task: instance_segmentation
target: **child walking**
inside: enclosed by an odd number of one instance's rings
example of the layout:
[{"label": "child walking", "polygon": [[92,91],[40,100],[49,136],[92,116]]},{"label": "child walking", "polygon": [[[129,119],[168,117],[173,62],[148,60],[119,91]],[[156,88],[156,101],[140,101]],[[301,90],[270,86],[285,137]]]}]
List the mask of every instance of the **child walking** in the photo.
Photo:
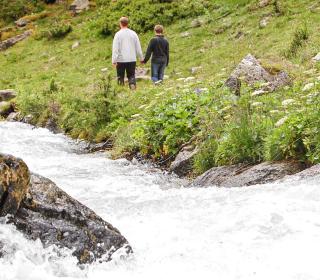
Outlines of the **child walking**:
[{"label": "child walking", "polygon": [[152,54],[151,65],[151,78],[154,83],[158,84],[162,82],[164,78],[164,72],[169,63],[169,44],[168,40],[164,36],[164,29],[162,25],[156,25],[154,29],[155,33],[155,37],[150,40],[146,53],[143,63],[147,63]]}]

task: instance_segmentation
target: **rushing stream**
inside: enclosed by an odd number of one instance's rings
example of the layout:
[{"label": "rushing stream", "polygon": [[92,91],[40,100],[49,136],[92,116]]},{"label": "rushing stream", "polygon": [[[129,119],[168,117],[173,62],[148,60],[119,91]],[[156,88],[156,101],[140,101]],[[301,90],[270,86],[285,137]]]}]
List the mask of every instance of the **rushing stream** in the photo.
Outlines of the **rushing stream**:
[{"label": "rushing stream", "polygon": [[97,263],[80,269],[76,264],[77,260],[68,251],[51,247],[44,249],[39,241],[34,242],[26,239],[10,225],[6,225],[0,219],[0,241],[6,244],[9,254],[0,260],[0,280],[15,279],[31,280],[68,279],[203,279],[233,280],[238,279],[310,280],[320,279],[319,257],[320,253],[320,182],[318,177],[299,182],[289,182],[244,188],[225,189],[212,187],[204,189],[183,189],[184,182],[175,177],[136,163],[130,163],[125,160],[110,160],[104,153],[88,154],[77,153],[77,145],[63,135],[54,135],[44,129],[33,129],[26,124],[0,122],[0,152],[20,157],[25,160],[31,170],[51,179],[66,192],[90,208],[120,230],[132,245],[135,253],[130,258],[115,257],[113,261],[108,263]]}]

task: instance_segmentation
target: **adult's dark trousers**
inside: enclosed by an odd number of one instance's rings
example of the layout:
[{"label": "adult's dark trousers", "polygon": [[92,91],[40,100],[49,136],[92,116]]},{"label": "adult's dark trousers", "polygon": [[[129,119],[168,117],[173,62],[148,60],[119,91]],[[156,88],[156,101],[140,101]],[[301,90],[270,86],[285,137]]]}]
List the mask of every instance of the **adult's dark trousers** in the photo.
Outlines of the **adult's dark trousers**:
[{"label": "adult's dark trousers", "polygon": [[125,72],[126,74],[128,79],[129,85],[136,85],[135,72],[136,66],[136,62],[118,62],[117,65],[117,70],[118,84],[120,85],[124,85],[124,84]]}]

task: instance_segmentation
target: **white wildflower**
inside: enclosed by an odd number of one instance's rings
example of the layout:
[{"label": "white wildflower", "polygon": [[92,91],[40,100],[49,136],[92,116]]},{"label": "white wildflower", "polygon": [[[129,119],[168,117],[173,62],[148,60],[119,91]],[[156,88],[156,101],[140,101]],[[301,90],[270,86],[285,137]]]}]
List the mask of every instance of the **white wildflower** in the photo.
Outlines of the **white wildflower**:
[{"label": "white wildflower", "polygon": [[287,99],[282,102],[282,106],[286,106],[285,107],[295,103],[296,101],[293,99]]},{"label": "white wildflower", "polygon": [[302,90],[303,92],[311,90],[314,86],[316,84],[312,83],[309,83],[305,85]]},{"label": "white wildflower", "polygon": [[263,105],[263,103],[261,102],[253,102],[251,105],[254,107],[258,107]]},{"label": "white wildflower", "polygon": [[189,77],[185,78],[184,82],[187,82],[195,80],[195,77]]},{"label": "white wildflower", "polygon": [[266,91],[259,89],[261,90],[257,90],[252,93],[252,96],[258,96],[262,95],[266,93]]},{"label": "white wildflower", "polygon": [[288,117],[286,116],[282,118],[275,124],[276,127],[280,127],[281,126],[287,121]]}]

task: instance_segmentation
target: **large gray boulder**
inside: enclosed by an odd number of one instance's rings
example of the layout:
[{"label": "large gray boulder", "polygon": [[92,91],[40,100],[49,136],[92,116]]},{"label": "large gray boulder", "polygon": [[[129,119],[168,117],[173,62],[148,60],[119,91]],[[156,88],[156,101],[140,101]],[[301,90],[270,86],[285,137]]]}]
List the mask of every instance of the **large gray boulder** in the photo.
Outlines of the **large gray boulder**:
[{"label": "large gray boulder", "polygon": [[[55,246],[68,248],[73,251],[73,255],[77,257],[80,263],[90,263],[98,259],[106,261],[111,260],[114,252],[123,247],[127,255],[133,251],[127,241],[118,230],[98,216],[91,210],[76,200],[60,189],[51,181],[39,175],[31,174],[31,180],[29,184],[30,175],[26,165],[21,161],[10,156],[6,156],[0,155],[0,186],[8,186],[0,195],[1,206],[2,215],[13,214],[9,217],[8,222],[14,224],[18,230],[24,233],[26,237],[34,240],[40,239],[44,246],[57,245]],[[5,170],[1,165],[1,156],[4,158]]]},{"label": "large gray boulder", "polygon": [[27,38],[32,35],[32,31],[31,30],[27,30],[22,34],[16,36],[8,39],[4,41],[0,42],[0,51],[3,51],[14,45],[19,42],[26,39]]},{"label": "large gray boulder", "polygon": [[89,0],[74,0],[70,6],[70,10],[75,14],[81,13],[82,11],[90,9],[89,8],[89,4],[90,6]]},{"label": "large gray boulder", "polygon": [[225,187],[237,187],[254,185],[270,183],[276,181],[285,177],[285,176],[295,174],[303,170],[303,166],[297,162],[265,162],[254,166],[250,166],[242,164],[228,166],[216,167],[211,169],[202,175],[195,179],[193,183],[189,186],[194,187],[206,187],[210,186]]},{"label": "large gray boulder", "polygon": [[291,84],[291,80],[288,74],[284,71],[280,71],[277,75],[273,75],[267,71],[253,55],[248,54],[239,64],[236,68],[232,73],[225,83],[225,85],[235,92],[239,92],[240,90],[241,83],[238,81],[241,80],[248,84],[248,85],[253,86],[257,83],[265,83],[262,89],[268,91],[273,91],[278,89],[284,86]]}]

